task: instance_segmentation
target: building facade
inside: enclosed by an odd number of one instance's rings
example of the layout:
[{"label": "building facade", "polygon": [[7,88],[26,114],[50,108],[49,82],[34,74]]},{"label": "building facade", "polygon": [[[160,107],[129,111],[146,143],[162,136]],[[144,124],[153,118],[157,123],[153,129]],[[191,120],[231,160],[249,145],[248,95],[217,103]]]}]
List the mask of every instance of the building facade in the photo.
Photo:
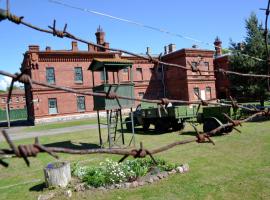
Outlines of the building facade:
[{"label": "building facade", "polygon": [[[176,67],[156,66],[145,59],[110,51],[90,45],[87,50],[82,51],[78,47],[77,42],[73,41],[70,50],[53,50],[49,47],[42,51],[38,45],[30,45],[28,51],[25,52],[21,70],[25,70],[32,79],[54,85],[65,86],[80,91],[92,91],[93,84],[92,75],[88,69],[93,59],[121,59],[133,61],[133,78],[135,85],[135,95],[137,98],[158,99],[165,97],[173,99],[188,100],[197,100],[195,93],[199,94],[202,99],[216,99],[215,77],[213,72],[214,51],[200,49],[196,48],[176,50],[175,45],[171,44],[165,48],[165,51],[161,59],[166,62],[180,64],[184,66],[194,65],[202,70],[209,70],[209,72],[203,72],[203,73],[187,71]],[[25,86],[28,115],[28,120],[38,123],[44,121],[53,121],[59,119],[70,119],[86,117],[94,114],[93,109],[93,97],[75,94],[40,86],[34,85],[32,89],[28,83]],[[100,26],[95,34],[97,43],[105,47],[109,47],[109,43],[105,41],[105,34]],[[104,82],[104,74],[101,72],[94,72],[94,76],[95,86]],[[130,81],[128,70],[124,69],[119,72],[119,77],[121,81]],[[109,84],[113,79],[113,74],[108,74]],[[146,49],[150,54],[150,48]]]},{"label": "building facade", "polygon": [[198,49],[196,48],[191,48],[189,49],[183,49],[171,52],[170,52],[162,57],[162,60],[166,62],[177,64],[190,68],[192,66],[206,72],[194,72],[175,67],[168,67],[164,66],[163,68],[165,72],[165,85],[166,95],[168,98],[185,100],[187,101],[198,100],[197,93],[203,100],[216,99],[215,76],[213,72],[214,66],[213,60],[214,51]]},{"label": "building facade", "polygon": [[[26,103],[25,94],[24,90],[21,90],[17,89],[12,91],[12,95],[10,101],[10,108],[11,110],[22,109],[26,108]],[[8,96],[8,92],[4,93],[0,93],[0,109],[2,110],[6,110],[7,100]]]}]

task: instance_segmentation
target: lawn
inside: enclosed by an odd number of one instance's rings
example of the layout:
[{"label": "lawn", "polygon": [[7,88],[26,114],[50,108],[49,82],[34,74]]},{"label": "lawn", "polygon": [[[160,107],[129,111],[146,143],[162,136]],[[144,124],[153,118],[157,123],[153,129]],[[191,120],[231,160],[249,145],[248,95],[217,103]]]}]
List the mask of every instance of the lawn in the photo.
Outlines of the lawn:
[{"label": "lawn", "polygon": [[[184,163],[188,163],[190,167],[189,173],[172,175],[168,178],[155,183],[151,185],[147,185],[134,189],[123,189],[103,192],[101,191],[94,192],[90,191],[77,193],[73,192],[72,199],[133,199],[137,200],[146,199],[270,199],[270,133],[270,122],[258,122],[256,123],[247,123],[241,128],[242,132],[241,134],[234,132],[230,135],[222,137],[214,137],[216,145],[206,144],[199,144],[193,143],[176,147],[168,151],[155,155],[158,157],[163,158],[171,162]],[[45,154],[41,154],[36,158],[31,158],[31,168],[26,167],[22,159],[11,159],[9,168],[0,168],[0,199],[37,199],[37,196],[43,191],[39,191],[43,182],[43,173],[42,168],[49,162],[53,161],[53,158]],[[44,144],[56,145],[73,146],[84,148],[98,143],[97,130],[90,131],[84,131],[40,138],[40,142]],[[145,147],[151,149],[174,141],[192,137],[192,129],[188,126],[180,136],[178,133],[170,133],[158,135],[144,134],[140,134],[136,135],[136,142],[143,141]],[[60,154],[61,159],[73,162],[81,161],[81,164],[96,165],[100,162],[109,157],[115,160],[119,160],[120,156],[100,155],[68,155]],[[17,144],[22,143],[31,143],[33,139],[24,139],[26,140],[16,141]],[[65,197],[60,195],[55,199],[65,199]],[[6,146],[5,142],[0,144],[1,147]],[[8,188],[5,186],[16,185]],[[26,183],[30,181],[35,181],[32,183]],[[127,138],[131,135],[127,133]]]},{"label": "lawn", "polygon": [[[25,132],[28,132],[41,131],[54,129],[65,128],[75,126],[87,125],[92,124],[97,124],[97,118],[90,118],[88,119],[78,120],[62,122],[56,122],[45,124],[40,124],[33,126],[28,127],[22,130]],[[105,121],[105,118],[101,118],[102,121]]]}]

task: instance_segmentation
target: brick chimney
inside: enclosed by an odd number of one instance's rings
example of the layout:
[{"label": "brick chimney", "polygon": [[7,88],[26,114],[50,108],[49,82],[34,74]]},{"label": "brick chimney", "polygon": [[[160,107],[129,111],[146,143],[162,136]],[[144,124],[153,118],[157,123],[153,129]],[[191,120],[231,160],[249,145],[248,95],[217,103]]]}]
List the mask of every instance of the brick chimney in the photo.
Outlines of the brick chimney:
[{"label": "brick chimney", "polygon": [[77,41],[72,41],[72,51],[78,51],[78,46]]},{"label": "brick chimney", "polygon": [[103,32],[103,29],[99,26],[96,33],[95,32],[97,44],[103,45],[105,41],[105,32]]},{"label": "brick chimney", "polygon": [[169,44],[168,47],[169,52],[168,53],[174,52],[176,49],[176,45],[174,44]]},{"label": "brick chimney", "polygon": [[168,45],[164,46],[164,55],[168,54],[169,50],[168,51],[168,46],[166,46]]},{"label": "brick chimney", "polygon": [[216,37],[215,42],[214,40],[215,50],[215,56],[221,56],[222,54],[222,41],[218,38],[220,37]]},{"label": "brick chimney", "polygon": [[146,54],[150,54],[148,55],[152,54],[152,51],[150,47],[147,47],[146,52]]},{"label": "brick chimney", "polygon": [[45,48],[46,51],[51,51],[51,47],[50,46],[46,46],[46,50]]},{"label": "brick chimney", "polygon": [[29,45],[29,51],[33,52],[38,51],[39,51],[39,46],[37,45]]}]

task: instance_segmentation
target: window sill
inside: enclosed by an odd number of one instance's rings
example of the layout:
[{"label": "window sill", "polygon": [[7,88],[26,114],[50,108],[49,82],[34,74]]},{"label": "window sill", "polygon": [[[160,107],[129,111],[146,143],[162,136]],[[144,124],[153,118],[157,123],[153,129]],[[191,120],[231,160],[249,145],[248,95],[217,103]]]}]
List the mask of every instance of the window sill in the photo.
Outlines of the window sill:
[{"label": "window sill", "polygon": [[82,85],[84,83],[82,82],[75,82],[77,81],[73,82],[78,85]]}]

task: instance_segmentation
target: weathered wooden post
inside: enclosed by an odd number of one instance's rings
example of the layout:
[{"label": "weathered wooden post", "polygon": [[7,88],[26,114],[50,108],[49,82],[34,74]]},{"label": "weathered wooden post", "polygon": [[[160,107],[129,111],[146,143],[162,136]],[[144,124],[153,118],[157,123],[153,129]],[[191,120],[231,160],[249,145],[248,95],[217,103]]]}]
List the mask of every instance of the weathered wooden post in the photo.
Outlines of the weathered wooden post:
[{"label": "weathered wooden post", "polygon": [[48,187],[55,186],[66,187],[70,181],[71,180],[71,176],[70,163],[68,162],[56,162],[48,164],[44,169],[44,171],[46,186]]}]

